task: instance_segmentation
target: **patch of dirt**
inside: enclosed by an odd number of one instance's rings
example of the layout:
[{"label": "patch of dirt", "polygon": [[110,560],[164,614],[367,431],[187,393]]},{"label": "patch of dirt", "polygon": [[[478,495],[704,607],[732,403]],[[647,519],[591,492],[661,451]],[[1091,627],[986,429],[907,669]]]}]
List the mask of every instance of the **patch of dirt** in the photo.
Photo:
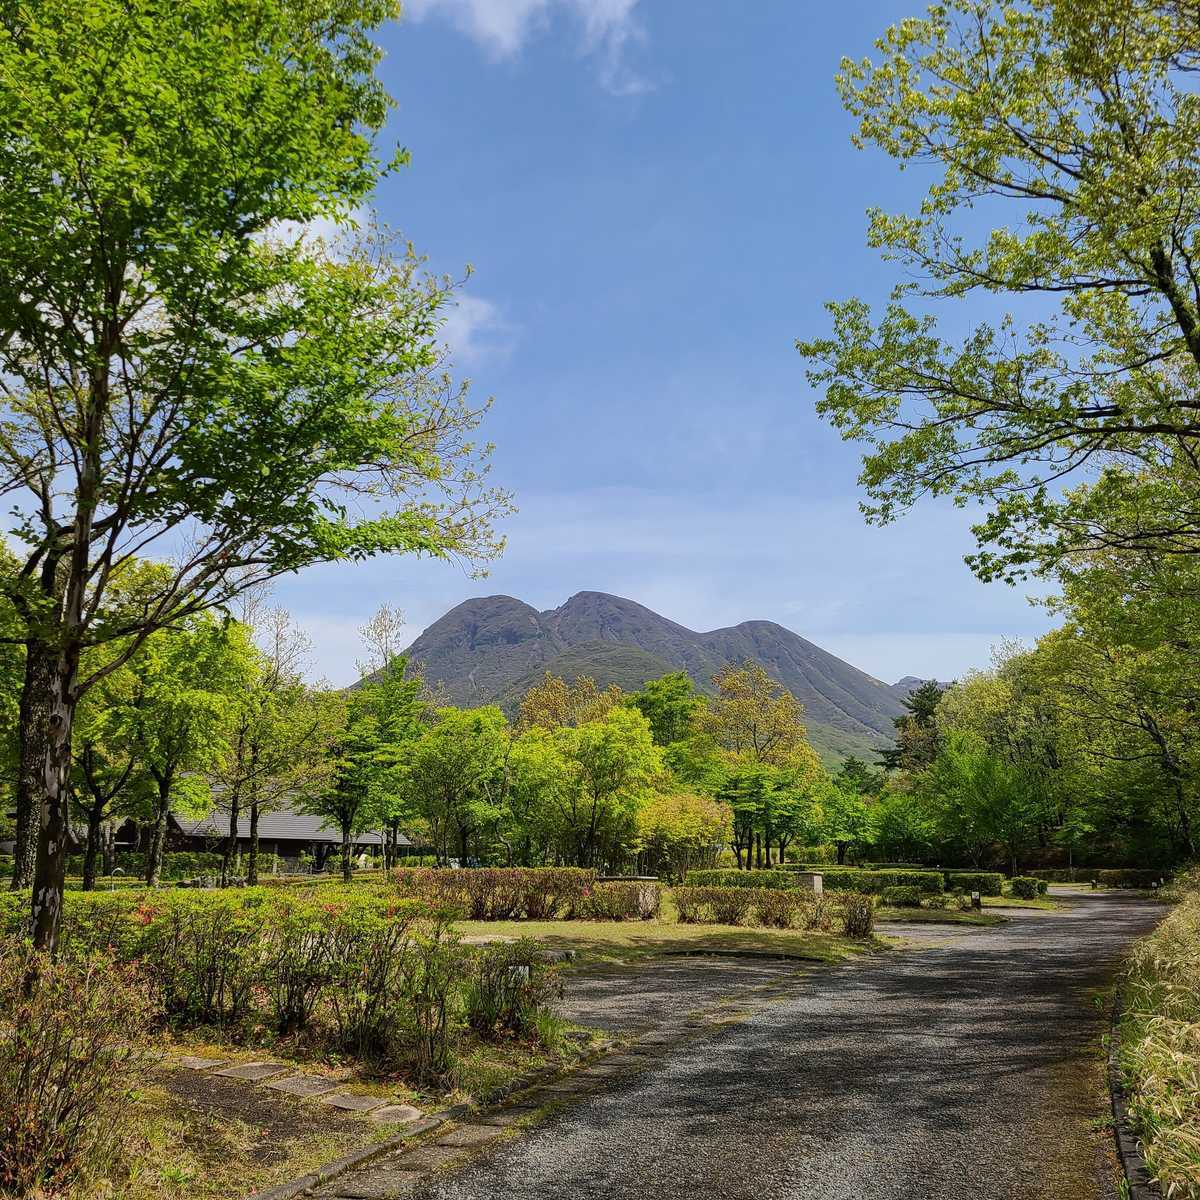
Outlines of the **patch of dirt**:
[{"label": "patch of dirt", "polygon": [[[183,1069],[158,1072],[157,1080],[173,1098],[200,1117],[199,1129],[236,1121],[246,1128],[248,1157],[255,1163],[266,1165],[286,1159],[289,1145],[303,1138],[323,1134],[353,1138],[356,1133],[365,1139],[369,1130],[361,1117],[345,1113],[317,1101],[300,1099],[242,1080]],[[204,1146],[194,1145],[193,1150],[203,1155]]]}]

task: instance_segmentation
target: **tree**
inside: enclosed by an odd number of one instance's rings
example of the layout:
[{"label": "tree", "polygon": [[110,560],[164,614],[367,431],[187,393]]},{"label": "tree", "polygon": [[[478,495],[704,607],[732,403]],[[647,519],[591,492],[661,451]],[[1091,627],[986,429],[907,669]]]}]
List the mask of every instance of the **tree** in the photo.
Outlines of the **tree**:
[{"label": "tree", "polygon": [[698,713],[705,703],[704,698],[697,692],[689,675],[683,670],[646,682],[641,690],[630,696],[628,702],[638,709],[649,722],[656,744],[665,747],[689,737]]},{"label": "tree", "polygon": [[874,770],[863,760],[851,755],[844,760],[835,776],[835,782],[846,789],[855,791],[861,795],[878,796],[882,791],[887,779],[883,772]]},{"label": "tree", "polygon": [[858,845],[870,841],[875,829],[872,810],[860,794],[852,787],[830,781],[823,790],[819,802],[818,826],[822,841],[836,846],[838,865],[844,864],[849,850]]},{"label": "tree", "polygon": [[714,866],[720,847],[731,838],[731,811],[728,806],[710,797],[686,792],[651,792],[637,812],[637,833],[647,871],[676,879],[684,878],[688,870]]},{"label": "tree", "polygon": [[571,781],[559,804],[560,826],[569,861],[579,866],[595,866],[628,853],[636,834],[636,813],[653,779],[663,771],[662,754],[653,739],[648,721],[635,709],[619,706],[611,708],[603,717],[575,728],[563,727],[556,732],[555,740],[571,769]]},{"label": "tree", "polygon": [[[485,450],[470,439],[481,415],[443,375],[433,346],[446,285],[424,280],[413,256],[375,233],[340,246],[286,232],[320,218],[344,225],[400,155],[380,156],[374,141],[389,102],[373,71],[379,55],[370,33],[398,10],[394,0],[254,0],[232,9],[221,0],[165,5],[142,0],[51,1],[7,10],[0,39],[0,98],[7,134],[0,144],[0,263],[0,369],[6,398],[0,438],[0,485],[12,499],[21,564],[8,595],[18,611],[26,656],[18,810],[41,812],[31,916],[36,945],[53,949],[60,917],[67,838],[67,786],[75,709],[97,677],[79,669],[86,648],[115,640],[130,657],[150,635],[282,573],[316,563],[406,552],[484,561],[501,549],[490,527],[508,499],[484,486]],[[133,555],[170,560],[159,585],[136,611],[115,611],[109,592],[114,573]]]},{"label": "tree", "polygon": [[921,771],[932,763],[938,751],[938,736],[936,715],[943,693],[941,685],[934,680],[924,682],[901,702],[908,712],[893,719],[896,732],[895,744],[879,752],[885,770]]},{"label": "tree", "polygon": [[546,671],[542,682],[532,687],[521,700],[517,722],[517,729],[574,727],[603,718],[610,709],[621,703],[624,695],[615,683],[602,691],[591,677],[581,676],[569,682]]},{"label": "tree", "polygon": [[142,642],[136,668],[136,683],[126,705],[112,717],[113,727],[119,739],[130,747],[139,765],[152,781],[149,821],[150,839],[145,868],[146,882],[154,888],[159,881],[169,817],[173,811],[206,807],[212,798],[206,780],[216,763],[228,752],[236,698],[244,692],[252,672],[252,659],[248,640],[240,626],[203,613],[190,619],[183,628],[160,631]]},{"label": "tree", "polygon": [[485,829],[493,828],[504,813],[499,799],[500,779],[509,749],[506,718],[497,707],[466,710],[444,706],[435,712],[433,726],[408,745],[404,759],[404,784],[412,809],[426,821],[439,862],[447,861],[453,840],[461,859],[469,858],[472,841]]},{"label": "tree", "polygon": [[806,731],[803,722],[803,706],[783,685],[771,679],[760,664],[748,661],[738,667],[728,666],[712,678],[718,693],[702,712],[700,720],[703,729],[726,750],[756,763],[783,765],[806,743]]},{"label": "tree", "polygon": [[316,791],[328,772],[318,735],[322,720],[321,705],[301,678],[310,648],[308,636],[294,627],[286,610],[267,607],[262,593],[245,593],[241,598],[238,622],[248,643],[246,685],[233,699],[229,753],[215,762],[210,777],[218,809],[228,818],[228,832],[222,854],[221,886],[229,884],[241,816],[248,807],[249,818],[246,878],[250,886],[258,883],[259,817],[278,808],[293,794]]},{"label": "tree", "polygon": [[[866,443],[861,479],[870,497],[869,519],[888,522],[924,496],[953,496],[959,504],[982,502],[990,509],[976,530],[981,550],[968,560],[982,578],[1018,578],[1031,571],[1047,574],[1097,549],[1188,555],[1200,554],[1200,294],[1194,284],[1200,270],[1200,161],[1193,152],[1200,126],[1194,78],[1200,55],[1193,4],[1039,0],[1004,6],[984,0],[952,0],[887,31],[876,62],[844,60],[838,82],[844,103],[859,124],[856,142],[876,145],[901,163],[931,167],[930,188],[915,214],[871,213],[869,241],[921,282],[902,283],[878,321],[860,299],[831,304],[833,335],[798,343],[824,396],[817,407],[846,437]],[[988,294],[1019,302],[1021,315],[975,325],[957,345],[941,333],[935,315],[906,301],[915,291],[930,299],[971,304]],[[978,238],[975,216],[984,202],[1010,219]],[[1087,469],[1091,481],[1064,494],[1060,482]]]}]

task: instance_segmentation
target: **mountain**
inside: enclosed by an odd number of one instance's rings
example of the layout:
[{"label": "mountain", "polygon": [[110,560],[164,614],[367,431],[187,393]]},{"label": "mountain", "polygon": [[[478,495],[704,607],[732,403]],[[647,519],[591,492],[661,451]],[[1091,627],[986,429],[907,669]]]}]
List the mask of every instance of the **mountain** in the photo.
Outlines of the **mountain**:
[{"label": "mountain", "polygon": [[495,596],[466,600],[431,625],[409,646],[408,655],[432,685],[441,685],[450,702],[467,707],[496,702],[512,712],[526,690],[549,672],[570,679],[589,674],[602,687],[614,682],[629,691],[669,671],[684,669],[702,691],[712,692],[712,676],[728,663],[756,660],[804,704],[811,741],[829,763],[853,753],[863,756],[892,738],[892,719],[904,711],[900,701],[912,690],[914,676],[888,686],[776,623],[758,620],[707,632],[692,631],[630,600],[597,592],[580,592],[557,609],[541,612],[513,597]]}]

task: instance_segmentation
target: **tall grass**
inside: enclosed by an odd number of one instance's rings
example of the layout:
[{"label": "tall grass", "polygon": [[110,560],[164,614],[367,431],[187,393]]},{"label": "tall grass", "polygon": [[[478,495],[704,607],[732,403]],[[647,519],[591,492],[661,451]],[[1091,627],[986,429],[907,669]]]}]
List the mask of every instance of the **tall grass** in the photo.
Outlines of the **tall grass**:
[{"label": "tall grass", "polygon": [[1123,989],[1123,1011],[1119,1031],[1121,1064],[1129,1090],[1129,1108],[1138,1132],[1147,1166],[1169,1200],[1200,1200],[1200,871],[1194,871],[1177,882],[1179,904],[1152,934],[1138,943],[1132,954]]}]

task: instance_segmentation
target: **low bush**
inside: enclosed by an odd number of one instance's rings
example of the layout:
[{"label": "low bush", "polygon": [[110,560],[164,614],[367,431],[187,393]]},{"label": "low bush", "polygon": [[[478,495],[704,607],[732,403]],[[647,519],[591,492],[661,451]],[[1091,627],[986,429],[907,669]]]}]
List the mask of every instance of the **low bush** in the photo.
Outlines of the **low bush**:
[{"label": "low bush", "polygon": [[1016,898],[1030,900],[1036,899],[1039,894],[1039,880],[1029,876],[1015,876],[1009,882],[1009,890],[1011,895]]},{"label": "low bush", "polygon": [[656,882],[646,881],[609,881],[596,884],[586,890],[578,902],[573,915],[582,919],[604,921],[649,920],[656,918],[661,912],[661,888]]},{"label": "low bush", "polygon": [[108,1163],[115,1152],[131,1092],[144,1067],[127,1040],[132,1032],[146,1028],[153,1007],[138,971],[109,957],[47,959],[11,938],[0,945],[0,1157],[0,1193],[8,1195],[58,1195]]},{"label": "low bush", "polygon": [[1003,892],[1004,877],[1001,872],[945,871],[945,885],[948,890],[962,889],[967,892],[978,891],[981,896],[999,897]]},{"label": "low bush", "polygon": [[876,897],[871,894],[849,892],[838,897],[842,923],[842,931],[845,936],[858,939],[864,939],[870,936],[873,930],[875,905]]},{"label": "low bush", "polygon": [[460,907],[468,918],[473,920],[556,919],[577,910],[586,892],[595,886],[596,872],[579,868],[477,868],[453,869],[403,868],[393,873],[394,884],[402,895],[421,899],[439,906],[448,904]]},{"label": "low bush", "polygon": [[553,1013],[555,1004],[562,998],[563,989],[559,971],[547,965],[537,943],[527,938],[513,943],[499,943],[483,947],[474,955],[464,993],[464,1006],[468,1025],[483,1037],[510,1035],[518,1037],[537,1036],[541,1028],[546,1028],[545,1016]]},{"label": "low bush", "polygon": [[757,896],[756,889],[733,887],[684,886],[673,890],[679,919],[683,923],[742,925],[747,924],[754,907]]},{"label": "low bush", "polygon": [[758,888],[791,889],[797,887],[797,881],[788,870],[753,870],[720,869],[716,870],[694,870],[686,873],[685,884],[690,887],[697,887],[721,889],[736,888]]},{"label": "low bush", "polygon": [[791,928],[796,926],[803,909],[803,893],[793,890],[771,889],[755,889],[752,907],[752,914],[756,924],[776,928]]},{"label": "low bush", "polygon": [[[944,887],[943,874],[939,871],[904,870],[874,871],[844,867],[821,867],[825,889],[833,891],[853,891],[880,895],[885,887],[910,886],[918,888],[923,894],[940,894]],[[685,881],[688,886],[794,888],[801,886],[796,877],[799,868],[791,864],[787,869],[743,871],[729,870],[688,872]]]},{"label": "low bush", "polygon": [[1048,868],[1031,870],[1028,874],[1044,881],[1062,883],[1086,883],[1095,881],[1106,886],[1124,888],[1149,888],[1162,881],[1170,878],[1171,872],[1162,869],[1138,868],[1108,868],[1076,867],[1072,868]]},{"label": "low bush", "polygon": [[918,888],[909,886],[891,886],[883,889],[880,895],[881,902],[886,905],[894,907],[901,907],[920,908],[922,901],[922,893]]}]

